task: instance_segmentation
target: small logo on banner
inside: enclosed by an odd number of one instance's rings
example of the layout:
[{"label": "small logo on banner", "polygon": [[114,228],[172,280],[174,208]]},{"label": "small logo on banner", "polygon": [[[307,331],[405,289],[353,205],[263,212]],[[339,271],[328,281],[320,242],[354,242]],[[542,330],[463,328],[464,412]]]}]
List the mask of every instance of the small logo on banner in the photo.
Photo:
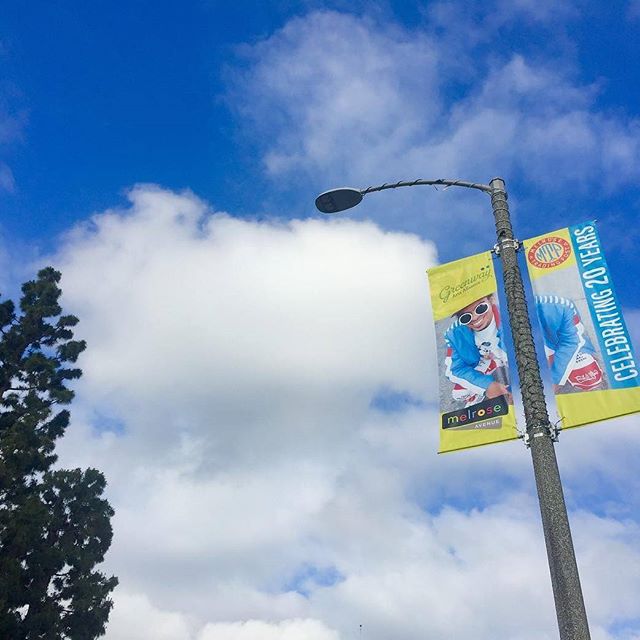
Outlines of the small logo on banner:
[{"label": "small logo on banner", "polygon": [[439,297],[442,302],[446,304],[450,299],[454,299],[465,294],[475,287],[486,283],[493,275],[491,264],[487,264],[486,266],[482,266],[477,273],[471,275],[466,277],[461,281],[454,284],[447,284],[440,290]]},{"label": "small logo on banner", "polygon": [[568,382],[574,387],[584,391],[588,391],[598,387],[603,382],[603,375],[599,365],[592,355],[586,352],[582,352],[576,355],[575,364],[568,378]]},{"label": "small logo on banner", "polygon": [[506,396],[498,396],[498,397],[484,401],[466,408],[446,413],[442,415],[442,429],[500,429],[502,424],[502,419],[498,416],[503,416],[508,414],[508,402]]},{"label": "small logo on banner", "polygon": [[527,258],[530,264],[540,269],[549,269],[558,266],[567,260],[571,254],[571,246],[565,239],[557,236],[548,236],[538,241],[532,245],[527,254]]}]

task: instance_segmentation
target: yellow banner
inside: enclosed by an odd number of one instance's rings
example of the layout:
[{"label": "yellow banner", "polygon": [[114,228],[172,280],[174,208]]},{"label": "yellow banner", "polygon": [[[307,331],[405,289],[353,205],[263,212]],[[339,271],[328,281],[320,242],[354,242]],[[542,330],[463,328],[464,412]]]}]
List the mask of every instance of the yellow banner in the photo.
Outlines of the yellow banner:
[{"label": "yellow banner", "polygon": [[476,255],[427,270],[435,328],[438,360],[440,409],[440,453],[464,449],[518,438],[516,426],[502,320],[497,297],[497,285],[491,252]]},{"label": "yellow banner", "polygon": [[611,279],[594,222],[586,222],[524,241],[525,256],[535,296],[536,312],[542,332],[546,358],[549,366],[562,428],[570,428],[640,411],[640,363],[636,364],[629,337]]}]

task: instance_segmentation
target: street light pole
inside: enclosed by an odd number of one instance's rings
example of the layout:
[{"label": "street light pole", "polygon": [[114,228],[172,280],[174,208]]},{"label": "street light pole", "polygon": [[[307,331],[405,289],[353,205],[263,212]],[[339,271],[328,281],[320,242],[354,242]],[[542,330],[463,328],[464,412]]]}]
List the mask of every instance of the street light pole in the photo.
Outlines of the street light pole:
[{"label": "street light pole", "polygon": [[586,640],[590,638],[589,630],[564,497],[553,442],[553,430],[548,415],[542,382],[529,319],[522,278],[517,260],[517,244],[514,238],[508,207],[504,180],[495,177],[490,183],[492,189],[490,193],[496,228],[497,239],[503,270],[503,281],[509,314],[525,415],[526,430],[529,440],[540,507],[556,610],[561,640]]},{"label": "street light pole", "polygon": [[367,193],[406,186],[431,185],[456,186],[484,191],[490,195],[497,235],[497,249],[503,266],[503,284],[506,297],[524,408],[527,439],[530,447],[544,533],[559,630],[561,640],[590,640],[590,634],[562,487],[554,448],[555,432],[550,422],[530,323],[522,278],[517,259],[518,242],[514,237],[510,218],[504,180],[495,177],[489,185],[448,179],[404,181],[360,190],[348,188],[331,190],[317,197],[316,206],[322,213],[336,213],[357,205]]}]

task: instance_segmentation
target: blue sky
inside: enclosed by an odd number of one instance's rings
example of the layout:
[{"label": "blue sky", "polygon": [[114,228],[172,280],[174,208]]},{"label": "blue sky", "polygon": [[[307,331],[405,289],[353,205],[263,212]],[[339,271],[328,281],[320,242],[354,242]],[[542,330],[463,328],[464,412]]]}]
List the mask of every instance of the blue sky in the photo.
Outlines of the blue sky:
[{"label": "blue sky", "polygon": [[[132,2],[121,12],[110,3],[34,3],[27,10],[19,3],[10,3],[1,23],[3,158],[13,175],[13,193],[2,192],[6,241],[44,244],[88,213],[112,206],[127,188],[138,182],[156,183],[172,189],[188,189],[234,215],[281,215],[288,217],[314,215],[310,197],[329,184],[320,171],[289,171],[284,175],[265,175],[263,157],[273,131],[282,139],[287,120],[273,123],[273,114],[253,113],[245,101],[272,98],[250,94],[241,80],[256,67],[259,45],[293,19],[319,10],[352,8],[347,15],[364,16],[384,28],[399,30],[398,39],[425,34],[447,43],[447,55],[437,63],[447,70],[438,81],[443,110],[474,93],[483,75],[518,54],[540,72],[555,72],[565,84],[556,96],[549,85],[517,106],[527,109],[526,101],[565,98],[572,88],[589,112],[627,124],[636,116],[640,98],[633,61],[639,56],[637,8],[632,4],[556,3],[552,10],[538,9],[530,20],[512,19],[516,9],[495,11],[492,3],[469,3],[461,13],[448,3],[363,3],[323,2],[225,3],[203,1],[184,4]],[[514,162],[470,164],[468,179],[487,181],[496,172],[504,174],[513,197],[519,197],[520,230],[526,236],[589,216],[615,220],[619,229],[638,201],[638,190],[630,176],[621,188],[609,188],[606,172],[585,168],[585,177],[544,176],[545,188],[527,175],[527,158]],[[400,90],[421,92],[419,63],[410,75],[396,69]],[[423,131],[417,123],[416,135],[433,139],[446,132],[447,123],[425,119]],[[370,177],[384,180],[423,175],[419,163],[408,175],[389,165]],[[343,81],[364,78],[375,82],[375,70],[354,67]],[[395,226],[424,231],[416,215],[395,220]],[[620,262],[631,259],[631,243],[622,247]],[[616,238],[615,230],[602,226],[605,239]],[[530,3],[514,3],[524,16]],[[617,254],[609,256],[615,271],[619,267]],[[625,298],[630,287],[620,280],[621,293]],[[304,96],[292,96],[292,111]],[[445,256],[456,251],[438,245]],[[467,37],[471,24],[479,33]],[[335,156],[345,156],[344,149],[335,149]],[[496,79],[497,103],[502,98]],[[466,34],[465,52],[459,51]],[[535,110],[544,119],[544,108]]]},{"label": "blue sky", "polygon": [[[365,186],[398,179],[447,177],[484,182],[499,174],[506,180],[516,232],[521,239],[597,217],[612,274],[635,341],[640,337],[640,298],[636,252],[640,178],[639,2],[498,0],[484,2],[199,2],[10,2],[0,15],[0,285],[9,295],[41,265],[51,263],[62,269],[65,307],[80,317],[79,333],[88,341],[70,429],[60,446],[62,464],[103,468],[116,514],[114,542],[105,567],[120,577],[108,640],[360,640],[454,638],[539,640],[556,637],[553,606],[528,452],[517,442],[437,458],[434,348],[424,269],[489,248],[494,242],[489,199],[477,192],[418,188],[373,195],[343,220],[322,219],[312,206],[316,194],[335,185]],[[640,636],[640,517],[637,420],[632,417],[563,434],[558,450],[594,640],[637,640]]]}]

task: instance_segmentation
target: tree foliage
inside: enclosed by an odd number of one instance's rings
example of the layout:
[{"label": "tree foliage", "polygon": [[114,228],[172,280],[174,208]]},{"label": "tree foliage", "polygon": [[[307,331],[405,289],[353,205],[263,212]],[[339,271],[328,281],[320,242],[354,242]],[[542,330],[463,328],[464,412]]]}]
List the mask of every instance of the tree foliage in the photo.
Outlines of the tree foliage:
[{"label": "tree foliage", "polygon": [[107,577],[95,569],[111,544],[113,510],[102,496],[106,483],[103,475],[95,469],[54,470],[56,441],[64,434],[69,422],[70,412],[60,407],[70,403],[74,395],[66,383],[81,376],[81,370],[73,365],[86,346],[84,341],[74,340],[73,328],[79,320],[71,315],[62,315],[60,304],[60,273],[50,267],[39,271],[37,279],[23,284],[19,311],[10,300],[0,301],[0,638],[15,640],[53,639],[91,640],[103,634],[112,604],[109,595],[118,583],[116,577]]}]

